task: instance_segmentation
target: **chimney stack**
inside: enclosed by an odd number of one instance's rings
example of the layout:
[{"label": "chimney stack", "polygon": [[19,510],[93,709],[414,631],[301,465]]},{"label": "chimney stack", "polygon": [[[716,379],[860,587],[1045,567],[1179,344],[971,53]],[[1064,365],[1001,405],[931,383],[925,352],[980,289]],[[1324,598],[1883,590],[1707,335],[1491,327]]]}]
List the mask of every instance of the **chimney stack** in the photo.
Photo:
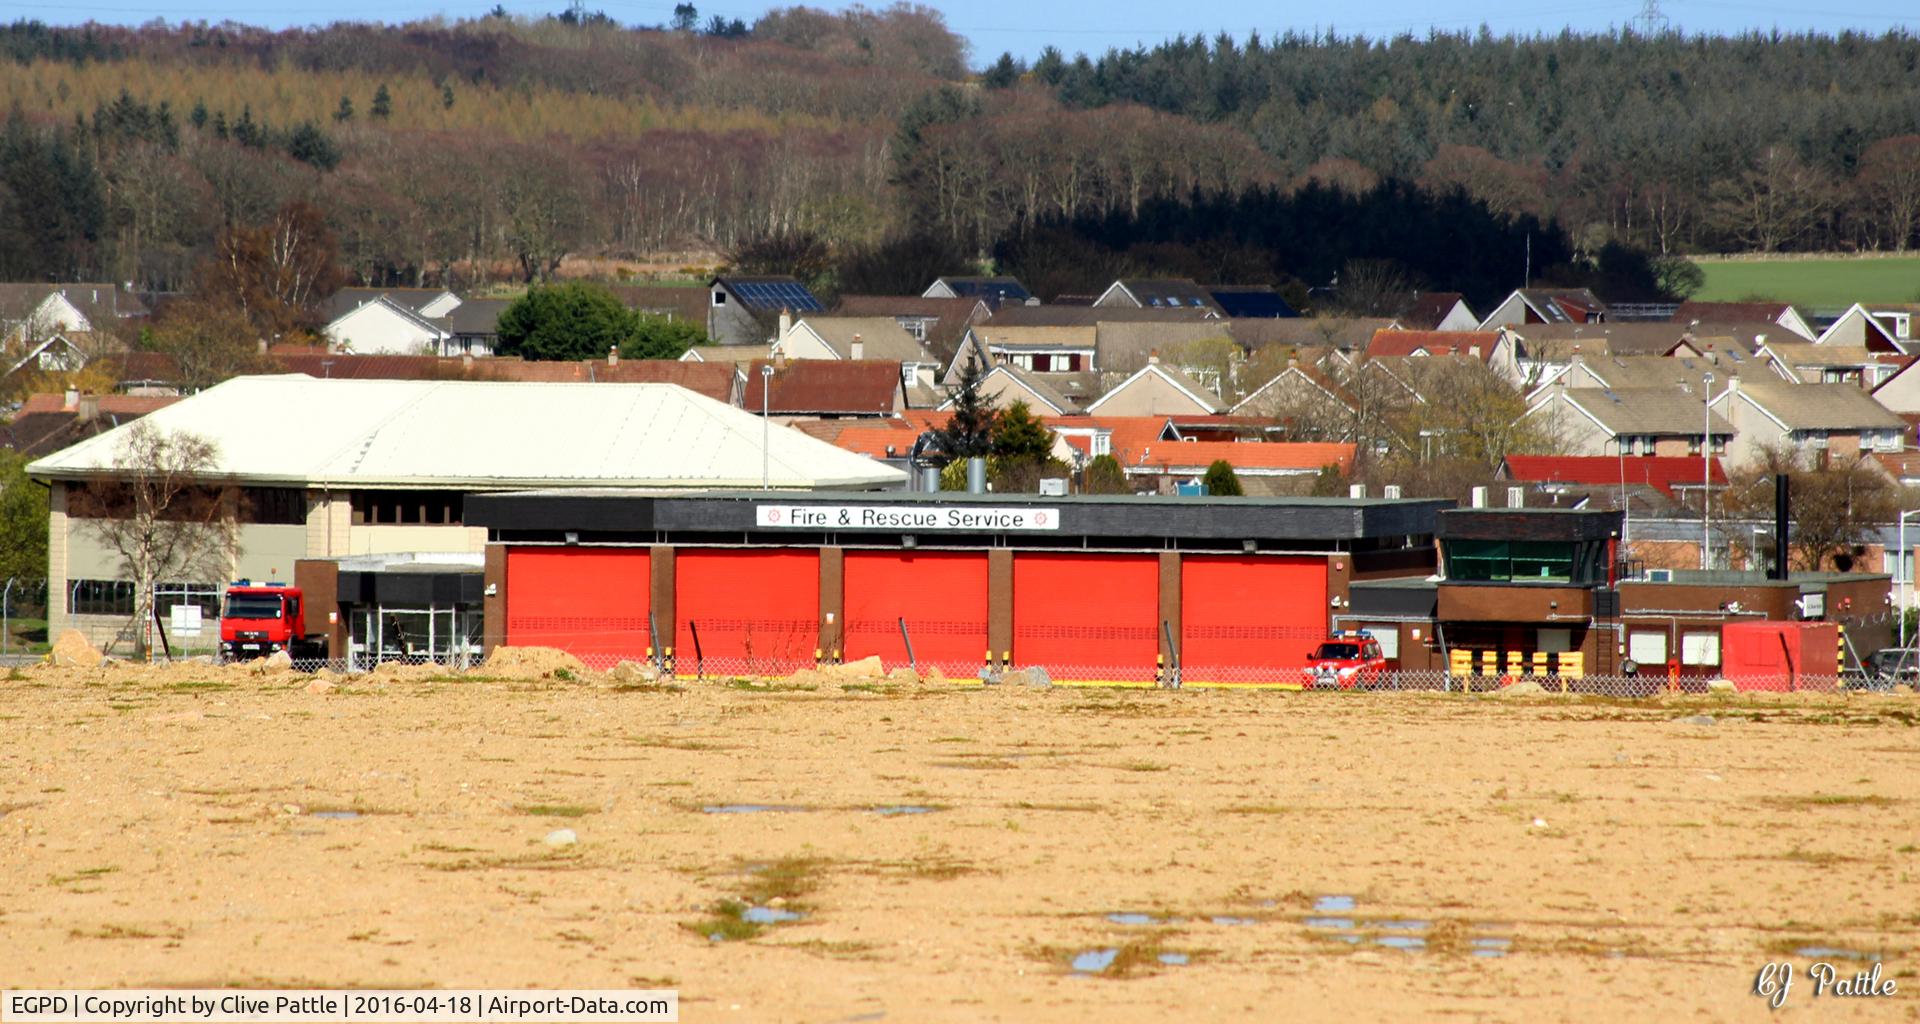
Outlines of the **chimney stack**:
[{"label": "chimney stack", "polygon": [[617,345],[611,345],[608,351],[607,358],[607,366],[611,368],[619,366],[620,357],[619,350]]},{"label": "chimney stack", "polygon": [[856,333],[853,337],[850,347],[850,358],[854,361],[863,361],[865,354],[865,349],[863,340],[861,335]]},{"label": "chimney stack", "polygon": [[772,355],[772,366],[776,372],[784,370],[787,364],[787,357],[784,348],[776,347]]},{"label": "chimney stack", "polygon": [[1367,486],[1363,483],[1350,484],[1349,491],[1349,497],[1353,499],[1363,499],[1367,497]]},{"label": "chimney stack", "polygon": [[1149,365],[1159,365],[1160,359],[1156,348],[1155,350],[1150,350],[1147,361]]},{"label": "chimney stack", "polygon": [[1524,488],[1520,486],[1508,486],[1507,491],[1507,500],[1509,509],[1518,509],[1524,507]]},{"label": "chimney stack", "polygon": [[264,355],[269,352],[269,341],[264,337],[257,340],[257,350],[259,354]]},{"label": "chimney stack", "polygon": [[79,390],[72,388],[67,388],[64,394],[63,408],[69,410],[77,408],[79,396]]},{"label": "chimney stack", "polygon": [[99,413],[98,402],[98,396],[90,393],[86,393],[79,396],[77,404],[78,419],[82,422],[91,422],[98,418]]},{"label": "chimney stack", "polygon": [[1471,508],[1482,509],[1487,507],[1488,495],[1488,488],[1484,486],[1476,486],[1471,489]]},{"label": "chimney stack", "polygon": [[779,328],[779,336],[783,340],[792,327],[792,314],[789,308],[783,307],[780,314],[778,322]]},{"label": "chimney stack", "polygon": [[1403,491],[1401,485],[1393,484],[1383,486],[1383,498],[1390,500],[1398,500],[1402,498]]}]

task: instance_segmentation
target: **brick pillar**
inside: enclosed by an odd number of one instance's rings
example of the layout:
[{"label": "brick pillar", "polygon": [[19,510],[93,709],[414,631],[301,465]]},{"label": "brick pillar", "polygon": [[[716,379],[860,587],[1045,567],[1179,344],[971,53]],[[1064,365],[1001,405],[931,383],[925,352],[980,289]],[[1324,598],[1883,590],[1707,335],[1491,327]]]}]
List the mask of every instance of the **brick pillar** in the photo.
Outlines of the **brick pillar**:
[{"label": "brick pillar", "polygon": [[[1177,551],[1166,551],[1159,554],[1159,621],[1154,625],[1158,634],[1157,647],[1167,666],[1172,667],[1178,660],[1174,649],[1170,649],[1167,642],[1168,630],[1178,646],[1182,635],[1182,554]],[[1166,623],[1166,629],[1161,629],[1160,622]]]},{"label": "brick pillar", "polygon": [[666,545],[657,545],[650,548],[649,607],[661,648],[672,648],[675,642],[676,549]]},{"label": "brick pillar", "polygon": [[819,608],[820,616],[818,646],[824,657],[833,659],[837,651],[844,658],[844,550],[839,547],[822,547],[819,553]]},{"label": "brick pillar", "polygon": [[68,557],[71,520],[68,515],[68,485],[62,481],[55,481],[51,483],[48,549],[48,586],[47,605],[49,642],[56,641],[69,624],[71,616],[67,606],[69,578]]},{"label": "brick pillar", "polygon": [[1003,547],[988,550],[988,645],[995,659],[1014,650],[1015,600],[1013,568],[1014,552]]},{"label": "brick pillar", "polygon": [[509,583],[507,575],[506,545],[489,543],[485,550],[483,584],[483,655],[490,655],[493,649],[506,643]]},{"label": "brick pillar", "polygon": [[[1324,611],[1328,618],[1328,629],[1334,628],[1332,620],[1335,615],[1352,615],[1350,589],[1353,573],[1352,555],[1344,552],[1328,556],[1327,594],[1328,606]],[[1337,597],[1338,607],[1333,606]]]}]

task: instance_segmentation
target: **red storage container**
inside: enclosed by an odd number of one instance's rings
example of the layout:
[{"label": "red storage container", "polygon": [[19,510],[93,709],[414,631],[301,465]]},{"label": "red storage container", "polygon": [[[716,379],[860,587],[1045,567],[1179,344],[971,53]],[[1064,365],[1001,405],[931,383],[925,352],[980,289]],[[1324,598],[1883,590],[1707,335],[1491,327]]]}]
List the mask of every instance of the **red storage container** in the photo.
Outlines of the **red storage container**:
[{"label": "red storage container", "polygon": [[1838,628],[1834,623],[1818,622],[1755,621],[1730,623],[1722,626],[1722,674],[1740,690],[1769,690],[1830,689],[1839,673],[1838,654]]}]

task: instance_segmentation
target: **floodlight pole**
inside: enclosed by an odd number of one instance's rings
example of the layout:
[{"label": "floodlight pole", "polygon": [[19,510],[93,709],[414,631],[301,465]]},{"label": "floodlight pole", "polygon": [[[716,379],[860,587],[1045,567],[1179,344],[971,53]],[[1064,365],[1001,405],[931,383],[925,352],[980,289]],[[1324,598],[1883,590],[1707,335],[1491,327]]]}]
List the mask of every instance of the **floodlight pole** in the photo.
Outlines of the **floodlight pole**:
[{"label": "floodlight pole", "polygon": [[770,380],[774,372],[771,363],[762,365],[760,372],[763,384],[763,438],[762,453],[763,457],[762,490],[769,490],[769,449],[770,439],[769,400]]}]

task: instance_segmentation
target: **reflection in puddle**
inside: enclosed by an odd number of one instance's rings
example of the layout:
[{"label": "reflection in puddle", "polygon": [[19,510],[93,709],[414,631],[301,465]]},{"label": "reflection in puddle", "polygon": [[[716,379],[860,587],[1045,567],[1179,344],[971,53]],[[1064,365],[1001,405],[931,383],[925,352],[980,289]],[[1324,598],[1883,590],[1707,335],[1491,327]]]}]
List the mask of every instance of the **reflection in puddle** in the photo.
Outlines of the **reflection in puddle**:
[{"label": "reflection in puddle", "polygon": [[1313,908],[1316,912],[1326,913],[1331,912],[1351,912],[1355,906],[1355,898],[1350,895],[1324,895],[1316,899]]},{"label": "reflection in puddle", "polygon": [[1409,931],[1426,931],[1430,926],[1430,922],[1423,920],[1388,920],[1376,922],[1377,927],[1388,930]]},{"label": "reflection in puddle", "polygon": [[756,906],[746,908],[741,914],[741,920],[756,924],[772,924],[793,921],[802,919],[805,915],[801,913],[774,907]]},{"label": "reflection in puddle", "polygon": [[1307,927],[1315,928],[1352,929],[1355,921],[1351,918],[1323,917],[1308,917],[1303,922]]},{"label": "reflection in puddle", "polygon": [[1158,961],[1163,964],[1178,966],[1183,966],[1189,964],[1189,957],[1187,953],[1173,952],[1163,952],[1158,955]]},{"label": "reflection in puddle", "polygon": [[1119,950],[1111,949],[1091,950],[1076,955],[1071,962],[1072,969],[1077,972],[1086,973],[1098,973],[1107,969],[1116,960]]},{"label": "reflection in puddle", "polygon": [[1106,919],[1112,923],[1124,925],[1148,925],[1165,923],[1171,919],[1159,918],[1149,914],[1136,912],[1115,912],[1106,915]]},{"label": "reflection in puddle", "polygon": [[1210,918],[1210,922],[1215,925],[1226,926],[1236,926],[1253,925],[1258,923],[1257,919],[1233,916],[1219,915]]},{"label": "reflection in puddle", "polygon": [[923,805],[890,805],[876,807],[872,809],[874,813],[883,816],[917,815],[933,813],[937,808]]},{"label": "reflection in puddle", "polygon": [[1822,959],[1876,960],[1878,956],[1854,950],[1823,946],[1809,946],[1795,949],[1795,955],[1809,958]]},{"label": "reflection in puddle", "polygon": [[310,812],[309,816],[317,818],[330,819],[354,819],[360,817],[360,812],[352,810],[326,810]]},{"label": "reflection in puddle", "polygon": [[1377,945],[1385,947],[1413,951],[1426,949],[1426,939],[1416,936],[1389,935],[1376,937],[1373,941]]},{"label": "reflection in puddle", "polygon": [[1504,937],[1478,937],[1470,940],[1473,956],[1481,958],[1497,958],[1505,956],[1511,950],[1512,940]]},{"label": "reflection in puddle", "polygon": [[701,812],[709,814],[789,813],[803,812],[809,809],[801,806],[741,803],[737,804],[706,805],[701,807]]}]

